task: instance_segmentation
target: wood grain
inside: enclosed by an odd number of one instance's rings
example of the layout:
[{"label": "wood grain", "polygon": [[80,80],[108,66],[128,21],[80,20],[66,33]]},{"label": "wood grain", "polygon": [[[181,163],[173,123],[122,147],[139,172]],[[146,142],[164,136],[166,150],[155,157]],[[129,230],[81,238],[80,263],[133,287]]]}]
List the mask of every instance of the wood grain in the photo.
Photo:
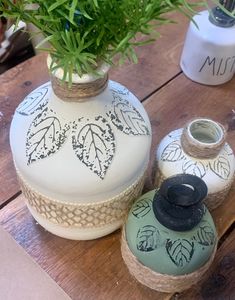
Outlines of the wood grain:
[{"label": "wood grain", "polygon": [[[112,69],[110,73],[110,78],[119,82],[125,85],[141,99],[145,98],[159,88],[166,82],[178,74],[180,71],[178,64],[185,32],[188,22],[187,18],[179,14],[171,14],[173,19],[180,23],[180,26],[172,25],[167,25],[160,28],[160,32],[161,36],[156,43],[138,48],[139,64],[133,64],[127,63],[121,67]],[[0,205],[6,201],[19,191],[11,156],[9,144],[9,131],[11,119],[16,108],[26,95],[41,84],[46,82],[49,78],[46,63],[46,54],[41,54],[0,75],[0,84],[1,88],[0,93],[0,172],[1,183],[0,188]],[[177,39],[173,38],[177,36]]]},{"label": "wood grain", "polygon": [[185,36],[189,21],[187,18],[177,13],[168,14],[178,23],[177,25],[171,24],[166,25],[159,28],[160,38],[155,43],[141,47],[136,49],[139,60],[138,64],[133,64],[127,63],[123,66],[112,69],[110,73],[110,77],[119,82],[125,85],[140,99],[144,99],[169,81],[181,72],[179,65],[179,62]]},{"label": "wood grain", "polygon": [[90,241],[75,241],[67,240],[54,236],[46,231],[34,221],[24,203],[23,196],[20,196],[2,209],[0,212],[0,223],[15,239],[35,260],[65,291],[73,300],[94,299],[100,300],[105,299],[118,299],[116,300],[137,299],[150,300],[155,299],[164,300],[169,299],[169,295],[155,292],[137,283],[129,274],[122,260],[120,250],[120,232],[118,231],[101,239]]},{"label": "wood grain", "polygon": [[[5,207],[0,212],[0,223],[35,260],[65,291],[73,299],[107,299],[136,299],[154,299],[165,300],[169,299],[172,295],[155,292],[137,283],[130,275],[122,260],[120,250],[120,232],[118,231],[101,239],[90,241],[72,241],[63,239],[55,236],[46,231],[34,221],[24,203],[24,197],[20,196]],[[230,201],[220,207],[220,211],[225,211],[230,209]],[[223,232],[218,230],[220,238]],[[186,299],[198,299],[196,298],[183,298]],[[218,223],[216,217],[214,222]],[[225,230],[225,225],[222,229]]]},{"label": "wood grain", "polygon": [[[234,289],[235,233],[231,233],[219,250],[215,262],[207,275],[199,285],[182,294],[172,295],[155,292],[137,283],[129,274],[122,260],[120,252],[120,232],[118,231],[104,238],[92,241],[71,241],[54,236],[46,231],[33,220],[24,203],[24,199],[22,195],[0,210],[0,223],[52,278],[75,300],[97,299],[140,300],[156,299],[160,300],[173,299],[235,299]],[[151,161],[145,190],[153,188],[154,164],[154,153],[157,145],[160,141],[169,131],[181,127],[193,117],[209,117],[224,124],[228,130],[228,141],[235,151],[235,110],[234,93],[235,79],[228,83],[217,87],[203,86],[192,82],[179,72],[178,61],[187,22],[183,17],[176,16],[181,26],[165,26],[161,29],[162,37],[156,43],[138,49],[140,60],[138,65],[127,65],[112,70],[110,77],[122,83],[132,90],[141,99],[148,99],[143,103],[150,117],[153,133],[153,143],[151,153]],[[13,112],[20,101],[34,88],[48,80],[45,55],[39,55],[0,76],[0,113],[0,176],[1,180],[0,191],[0,204],[11,198],[19,189],[17,184],[8,141],[9,127]],[[235,220],[235,185],[233,185],[227,199],[213,214],[219,236],[225,236]]]},{"label": "wood grain", "polygon": [[[19,191],[19,187],[17,182],[10,149],[9,142],[9,129],[13,114],[20,101],[32,90],[41,84],[48,80],[47,68],[44,55],[39,55],[35,60],[31,59],[11,69],[0,76],[0,87],[1,85],[0,94],[0,176],[1,180],[0,189],[0,205],[6,201]],[[36,75],[38,72],[39,76]]]},{"label": "wood grain", "polygon": [[[151,179],[151,172],[153,172],[154,164],[154,153],[158,144],[164,136],[173,130],[182,127],[191,119],[197,117],[208,117],[223,124],[228,130],[227,140],[234,151],[235,149],[235,126],[233,128],[232,124],[235,125],[235,119],[233,112],[235,108],[235,104],[233,95],[234,91],[235,79],[223,85],[217,86],[207,86],[198,84],[191,81],[182,74],[181,74],[146,100],[144,104],[150,118],[152,128],[153,140],[151,154],[151,161],[148,178]],[[147,187],[149,188],[153,187],[149,181]]]},{"label": "wood grain", "polygon": [[[69,241],[53,236],[34,222],[23,202],[22,195],[0,211],[0,222],[26,250],[62,287],[73,299],[97,299],[168,299],[170,295],[155,292],[140,285],[129,275],[120,255],[120,233],[116,232],[99,240],[86,242]],[[233,149],[235,148],[234,132],[231,128],[231,113],[234,104],[233,93],[234,80],[224,86],[211,88],[196,84],[190,81],[182,75],[180,75],[144,102],[146,108],[149,114],[153,128],[153,143],[152,162],[155,147],[162,137],[171,130],[182,126],[191,118],[195,116],[207,116],[219,121],[229,127],[228,139]],[[220,238],[234,221],[234,185],[226,202],[213,213]]]},{"label": "wood grain", "polygon": [[175,295],[170,300],[186,300],[190,299],[203,300],[229,300],[235,299],[235,231],[233,230],[226,240],[217,252],[213,265],[203,277],[201,281],[198,285],[193,287],[189,290],[183,293]]}]

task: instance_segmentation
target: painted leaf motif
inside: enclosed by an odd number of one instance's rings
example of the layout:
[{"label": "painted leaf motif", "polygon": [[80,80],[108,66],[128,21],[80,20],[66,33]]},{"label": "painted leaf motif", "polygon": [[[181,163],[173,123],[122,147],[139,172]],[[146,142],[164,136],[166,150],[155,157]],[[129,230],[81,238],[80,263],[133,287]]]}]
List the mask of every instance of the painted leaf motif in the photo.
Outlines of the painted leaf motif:
[{"label": "painted leaf motif", "polygon": [[138,231],[136,240],[137,248],[139,251],[148,252],[155,250],[159,246],[160,242],[160,235],[159,230],[155,227],[151,225],[146,225],[139,229]]},{"label": "painted leaf motif", "polygon": [[227,142],[226,144],[225,142],[224,147],[225,148],[223,148],[227,155],[231,156],[232,154],[233,156],[233,151]]},{"label": "painted leaf motif", "polygon": [[173,162],[178,161],[184,158],[184,156],[181,147],[179,143],[175,141],[173,141],[165,147],[161,155],[161,160],[166,161]]},{"label": "painted leaf motif", "polygon": [[125,96],[130,94],[129,90],[125,87],[118,83],[113,81],[111,81],[111,88],[112,86],[111,90],[114,94],[121,95]]},{"label": "painted leaf motif", "polygon": [[39,110],[43,110],[41,109],[44,108],[48,102],[48,94],[50,83],[49,85],[48,83],[37,89],[28,95],[21,104],[20,104],[16,110],[17,112],[18,113],[24,116],[28,116]]},{"label": "painted leaf motif", "polygon": [[213,172],[222,179],[227,180],[230,174],[230,166],[229,162],[225,157],[221,156],[220,155],[217,159],[212,162],[210,162],[210,167]]},{"label": "painted leaf motif", "polygon": [[144,119],[141,115],[128,101],[123,99],[119,96],[114,96],[115,101],[111,104],[113,104],[111,109],[107,114],[111,119],[112,122],[119,130],[128,135],[132,135],[136,136],[141,135],[150,135],[150,131]]},{"label": "painted leaf motif", "polygon": [[194,242],[191,242],[185,239],[178,239],[174,241],[168,239],[166,245],[166,250],[170,258],[174,264],[178,267],[183,267],[190,262],[192,257],[194,253]]},{"label": "painted leaf motif", "polygon": [[207,222],[204,222],[199,228],[197,231],[196,235],[194,237],[195,240],[200,244],[204,246],[209,246],[214,244],[215,236],[213,229]]},{"label": "painted leaf motif", "polygon": [[135,217],[140,218],[141,218],[148,214],[151,209],[152,205],[152,203],[151,199],[145,198],[137,202],[132,211],[132,213]]},{"label": "painted leaf motif", "polygon": [[27,133],[26,150],[26,154],[28,161],[28,165],[36,161],[47,157],[53,154],[59,150],[66,140],[68,136],[68,132],[70,128],[70,126],[66,124],[62,125],[56,114],[53,110],[47,108],[35,118],[31,124]]},{"label": "painted leaf motif", "polygon": [[178,129],[176,130],[175,130],[168,134],[168,137],[171,139],[175,140],[179,140],[182,135],[182,131],[184,131],[182,129]]},{"label": "painted leaf motif", "polygon": [[182,169],[183,173],[191,174],[196,176],[202,178],[206,175],[206,168],[204,164],[200,162],[194,161],[185,161],[182,166]]},{"label": "painted leaf motif", "polygon": [[[114,135],[110,126],[106,120],[102,116],[96,117],[94,121],[83,125],[73,132],[72,141],[73,148],[77,156],[80,160],[85,165],[102,179],[104,179],[107,170],[111,163],[115,153],[115,140]],[[76,127],[73,129],[77,129]]]}]

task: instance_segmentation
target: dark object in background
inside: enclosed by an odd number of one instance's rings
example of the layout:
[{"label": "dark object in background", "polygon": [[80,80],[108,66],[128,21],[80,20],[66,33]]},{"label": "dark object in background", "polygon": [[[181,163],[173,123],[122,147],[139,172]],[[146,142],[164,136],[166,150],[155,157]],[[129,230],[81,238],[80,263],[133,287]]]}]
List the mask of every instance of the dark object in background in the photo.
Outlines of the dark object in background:
[{"label": "dark object in background", "polygon": [[4,40],[7,23],[7,20],[3,17],[1,17],[0,20],[0,42],[2,42]]},{"label": "dark object in background", "polygon": [[14,30],[14,24],[7,30],[7,20],[3,16],[0,20],[0,74],[9,69],[29,58],[35,55],[33,47],[29,40],[30,38],[28,33],[21,31],[26,29],[26,24],[22,22],[19,23],[17,30]]}]

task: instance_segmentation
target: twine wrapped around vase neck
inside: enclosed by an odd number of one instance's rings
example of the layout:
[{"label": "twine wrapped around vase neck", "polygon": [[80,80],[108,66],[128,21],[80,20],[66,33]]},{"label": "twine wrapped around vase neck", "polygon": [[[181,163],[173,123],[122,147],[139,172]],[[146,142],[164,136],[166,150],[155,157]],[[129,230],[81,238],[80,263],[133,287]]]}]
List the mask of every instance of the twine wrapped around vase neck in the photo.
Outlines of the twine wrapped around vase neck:
[{"label": "twine wrapped around vase neck", "polygon": [[[110,68],[109,64],[100,62],[97,65],[96,73],[101,75],[91,74],[84,74],[81,76],[75,73],[72,74],[72,83],[71,87],[68,83],[69,79],[67,74],[64,81],[63,79],[65,74],[63,69],[59,67],[50,72],[52,87],[55,94],[61,99],[68,102],[82,102],[87,100],[87,98],[95,96],[99,94],[107,87],[108,81],[108,71]],[[50,55],[48,55],[47,60],[47,64],[49,70],[57,65],[55,61],[54,64]]]},{"label": "twine wrapped around vase neck", "polygon": [[207,159],[216,157],[221,150],[225,142],[226,138],[226,131],[222,125],[209,119],[199,118],[201,119],[196,119],[188,123],[183,130],[181,138],[181,143],[184,150],[190,156],[203,159]]},{"label": "twine wrapped around vase neck", "polygon": [[105,74],[104,77],[99,78],[93,81],[85,83],[72,83],[71,87],[70,88],[68,82],[64,82],[55,76],[51,74],[51,81],[53,90],[56,95],[57,96],[61,99],[68,102],[82,102],[87,98],[95,96],[99,94],[107,87],[108,81],[108,74]]}]

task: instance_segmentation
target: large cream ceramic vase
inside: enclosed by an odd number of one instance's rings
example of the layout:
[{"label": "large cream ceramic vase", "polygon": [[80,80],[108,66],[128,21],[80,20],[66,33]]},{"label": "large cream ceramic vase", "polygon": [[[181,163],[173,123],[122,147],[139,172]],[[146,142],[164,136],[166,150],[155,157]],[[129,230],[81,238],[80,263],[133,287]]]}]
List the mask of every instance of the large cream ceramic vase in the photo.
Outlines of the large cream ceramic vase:
[{"label": "large cream ceramic vase", "polygon": [[60,81],[64,72],[59,69],[51,76],[51,80],[33,91],[17,108],[12,121],[10,133],[10,141],[15,165],[21,187],[28,207],[35,220],[47,230],[59,236],[71,239],[93,239],[109,234],[121,226],[128,211],[133,202],[141,193],[143,187],[145,171],[148,165],[151,141],[151,129],[148,117],[142,105],[136,97],[123,86],[108,79],[106,66],[102,65],[98,71],[103,73],[103,78],[87,75],[80,77],[74,74],[72,88]]}]

